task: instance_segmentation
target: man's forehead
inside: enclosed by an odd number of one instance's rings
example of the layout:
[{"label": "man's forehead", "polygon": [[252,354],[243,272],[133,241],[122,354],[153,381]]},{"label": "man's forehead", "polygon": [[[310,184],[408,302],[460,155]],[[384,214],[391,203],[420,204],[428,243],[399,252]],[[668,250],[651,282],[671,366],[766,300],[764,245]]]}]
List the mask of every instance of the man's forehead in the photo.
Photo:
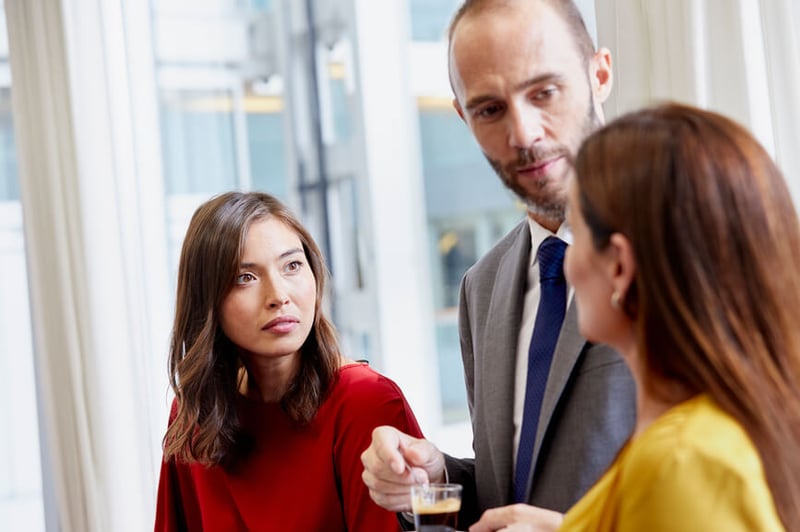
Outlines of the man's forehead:
[{"label": "man's forehead", "polygon": [[515,83],[520,83],[545,71],[561,71],[579,57],[571,35],[565,23],[550,7],[538,2],[531,2],[539,7],[527,6],[523,8],[517,3],[504,7],[471,14],[463,19],[455,28],[449,56],[450,75],[454,90],[463,89],[463,84],[468,79],[482,79],[488,71],[506,77],[514,74],[510,69],[517,71],[519,78]]},{"label": "man's forehead", "polygon": [[[449,60],[452,68],[455,60],[460,58],[464,48],[468,48],[477,41],[488,43],[512,53],[519,47],[545,38],[545,33],[549,33],[551,37],[555,32],[547,30],[556,30],[571,39],[569,31],[565,23],[551,7],[538,1],[504,3],[472,13],[466,14],[455,27],[450,45]],[[518,36],[521,31],[525,37],[525,42],[519,42]],[[516,31],[517,35],[511,36]]]},{"label": "man's forehead", "polygon": [[504,24],[509,20],[518,21],[524,19],[532,23],[558,15],[552,6],[540,0],[529,0],[525,1],[518,1],[494,2],[481,8],[465,13],[453,29],[453,39],[459,33],[465,30],[472,31],[479,30],[483,27]]}]

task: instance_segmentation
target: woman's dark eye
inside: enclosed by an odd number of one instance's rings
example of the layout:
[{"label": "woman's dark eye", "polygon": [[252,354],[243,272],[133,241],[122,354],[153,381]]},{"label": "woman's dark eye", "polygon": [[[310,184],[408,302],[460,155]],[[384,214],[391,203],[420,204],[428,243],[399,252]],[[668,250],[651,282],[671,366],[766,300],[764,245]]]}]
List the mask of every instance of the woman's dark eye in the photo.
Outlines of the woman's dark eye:
[{"label": "woman's dark eye", "polygon": [[291,261],[287,266],[287,270],[292,271],[296,271],[300,269],[303,265],[302,261]]},{"label": "woman's dark eye", "polygon": [[245,284],[254,281],[256,277],[249,273],[244,273],[239,275],[236,278],[236,284]]}]

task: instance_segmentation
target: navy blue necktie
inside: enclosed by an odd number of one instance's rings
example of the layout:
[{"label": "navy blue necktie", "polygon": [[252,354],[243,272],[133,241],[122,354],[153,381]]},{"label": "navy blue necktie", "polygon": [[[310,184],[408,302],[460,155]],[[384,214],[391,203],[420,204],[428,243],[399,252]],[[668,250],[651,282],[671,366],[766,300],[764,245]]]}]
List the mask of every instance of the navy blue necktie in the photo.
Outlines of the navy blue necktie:
[{"label": "navy blue necktie", "polygon": [[543,395],[554,351],[564,319],[566,307],[566,283],[563,271],[563,262],[566,243],[552,236],[545,239],[540,246],[537,253],[540,275],[540,284],[541,292],[529,349],[528,366],[525,398],[514,482],[514,502],[527,502],[525,498],[531,471],[531,463]]}]

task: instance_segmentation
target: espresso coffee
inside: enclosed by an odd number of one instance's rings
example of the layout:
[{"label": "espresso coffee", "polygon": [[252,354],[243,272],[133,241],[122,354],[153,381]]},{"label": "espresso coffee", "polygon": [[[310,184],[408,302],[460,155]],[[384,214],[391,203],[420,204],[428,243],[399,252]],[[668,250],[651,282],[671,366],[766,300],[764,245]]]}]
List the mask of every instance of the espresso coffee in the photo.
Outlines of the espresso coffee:
[{"label": "espresso coffee", "polygon": [[417,532],[455,532],[457,527],[457,518],[460,507],[460,500],[452,498],[439,501],[429,505],[414,507],[415,525]]}]

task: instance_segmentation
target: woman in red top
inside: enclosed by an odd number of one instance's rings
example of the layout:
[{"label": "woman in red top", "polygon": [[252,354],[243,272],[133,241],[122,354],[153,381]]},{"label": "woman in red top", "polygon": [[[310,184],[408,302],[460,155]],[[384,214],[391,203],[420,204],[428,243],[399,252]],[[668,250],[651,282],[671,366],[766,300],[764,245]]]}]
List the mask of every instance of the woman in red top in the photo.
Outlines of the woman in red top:
[{"label": "woman in red top", "polygon": [[361,478],[360,453],[369,446],[372,429],[385,423],[419,436],[420,429],[398,386],[365,365],[345,358],[340,352],[334,329],[322,310],[326,271],[321,252],[307,231],[281,203],[267,194],[230,192],[213,198],[198,208],[190,222],[180,258],[175,318],[169,360],[171,386],[176,396],[165,438],[155,527],[157,531],[193,530],[380,531],[399,529],[396,516],[373,503]]}]

